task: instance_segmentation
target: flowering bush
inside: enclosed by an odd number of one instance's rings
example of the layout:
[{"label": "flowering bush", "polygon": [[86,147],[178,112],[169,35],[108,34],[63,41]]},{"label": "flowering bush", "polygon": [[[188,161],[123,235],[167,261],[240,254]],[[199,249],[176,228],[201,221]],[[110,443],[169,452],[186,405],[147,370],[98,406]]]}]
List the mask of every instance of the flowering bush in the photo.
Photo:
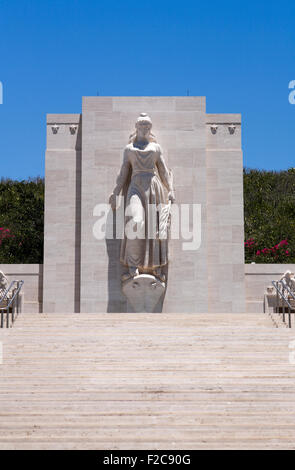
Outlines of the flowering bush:
[{"label": "flowering bush", "polygon": [[41,178],[36,178],[25,181],[16,181],[0,179],[0,264],[19,263],[43,263],[44,201],[44,182]]},{"label": "flowering bush", "polygon": [[6,229],[2,227],[0,227],[0,245],[1,245],[3,240],[6,239],[11,238],[12,236],[9,229]]},{"label": "flowering bush", "polygon": [[288,240],[285,239],[271,247],[267,247],[261,248],[260,244],[252,238],[250,238],[244,242],[245,248],[245,255],[246,261],[261,263],[288,263],[289,261],[288,257],[290,256],[291,252],[288,245],[289,245]]},{"label": "flowering bush", "polygon": [[257,263],[295,263],[295,170],[293,169],[278,171],[270,171],[251,169],[244,169],[244,213],[245,241],[245,259],[246,263],[256,262]]}]

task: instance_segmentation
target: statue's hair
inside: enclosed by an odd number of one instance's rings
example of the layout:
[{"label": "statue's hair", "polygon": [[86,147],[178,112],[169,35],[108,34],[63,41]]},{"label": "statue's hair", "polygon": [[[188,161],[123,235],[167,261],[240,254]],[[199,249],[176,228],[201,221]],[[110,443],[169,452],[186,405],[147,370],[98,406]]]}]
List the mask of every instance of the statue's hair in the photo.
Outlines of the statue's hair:
[{"label": "statue's hair", "polygon": [[[145,122],[149,124],[152,128],[152,122],[150,117],[145,113],[140,113],[139,117],[137,119],[135,126],[137,129],[137,125],[140,123]],[[129,143],[132,143],[136,141],[137,134],[137,130],[134,131],[129,137]],[[154,134],[150,132],[149,137],[149,142],[157,142],[156,138]]]}]

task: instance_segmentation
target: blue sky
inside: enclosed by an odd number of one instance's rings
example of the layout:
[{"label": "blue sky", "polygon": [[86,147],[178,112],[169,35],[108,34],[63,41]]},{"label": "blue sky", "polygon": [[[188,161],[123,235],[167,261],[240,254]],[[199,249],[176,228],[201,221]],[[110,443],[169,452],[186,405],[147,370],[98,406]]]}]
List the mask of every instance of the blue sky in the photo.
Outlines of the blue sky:
[{"label": "blue sky", "polygon": [[144,95],[186,95],[189,88],[190,95],[206,96],[208,113],[242,112],[244,163],[248,167],[280,170],[295,166],[293,146],[294,142],[295,106],[288,102],[288,83],[295,78],[295,4],[291,1],[190,1],[177,1],[49,0],[0,0],[0,80],[3,84],[3,102],[0,106],[0,176],[21,179],[31,176],[44,175],[45,129],[45,113],[81,113],[81,97],[95,94],[121,96]]}]

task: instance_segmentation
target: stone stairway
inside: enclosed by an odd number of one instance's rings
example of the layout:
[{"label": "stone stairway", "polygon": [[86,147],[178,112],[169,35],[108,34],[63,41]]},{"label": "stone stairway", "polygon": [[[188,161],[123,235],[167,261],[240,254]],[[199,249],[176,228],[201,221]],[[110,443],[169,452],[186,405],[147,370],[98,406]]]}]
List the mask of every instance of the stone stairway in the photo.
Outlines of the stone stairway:
[{"label": "stone stairway", "polygon": [[271,317],[261,314],[199,314],[193,315],[138,314],[22,314],[12,329],[0,331],[0,340],[3,344],[3,363],[0,367],[0,449],[295,449],[295,365],[289,363],[289,342],[295,339],[295,332],[286,328],[275,328]]}]

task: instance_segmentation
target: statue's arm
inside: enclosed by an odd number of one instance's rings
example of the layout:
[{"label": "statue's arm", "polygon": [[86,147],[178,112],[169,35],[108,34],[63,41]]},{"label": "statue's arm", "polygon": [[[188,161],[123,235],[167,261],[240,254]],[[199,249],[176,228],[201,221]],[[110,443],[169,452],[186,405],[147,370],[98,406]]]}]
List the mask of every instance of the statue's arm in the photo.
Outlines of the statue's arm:
[{"label": "statue's arm", "polygon": [[175,198],[173,185],[172,174],[167,167],[164,159],[162,151],[160,145],[159,148],[159,153],[157,161],[157,165],[159,173],[159,175],[163,183],[167,189],[168,191],[168,197],[171,202],[174,202]]},{"label": "statue's arm", "polygon": [[115,195],[119,195],[125,183],[129,173],[130,168],[129,155],[127,150],[125,148],[123,158],[123,162],[118,176],[116,181],[116,185],[113,192]]},{"label": "statue's arm", "polygon": [[120,196],[119,195],[126,181],[129,174],[130,166],[128,151],[125,148],[123,158],[123,162],[118,176],[116,181],[116,185],[110,197],[109,201],[113,209],[117,208],[116,207],[116,196]]}]

